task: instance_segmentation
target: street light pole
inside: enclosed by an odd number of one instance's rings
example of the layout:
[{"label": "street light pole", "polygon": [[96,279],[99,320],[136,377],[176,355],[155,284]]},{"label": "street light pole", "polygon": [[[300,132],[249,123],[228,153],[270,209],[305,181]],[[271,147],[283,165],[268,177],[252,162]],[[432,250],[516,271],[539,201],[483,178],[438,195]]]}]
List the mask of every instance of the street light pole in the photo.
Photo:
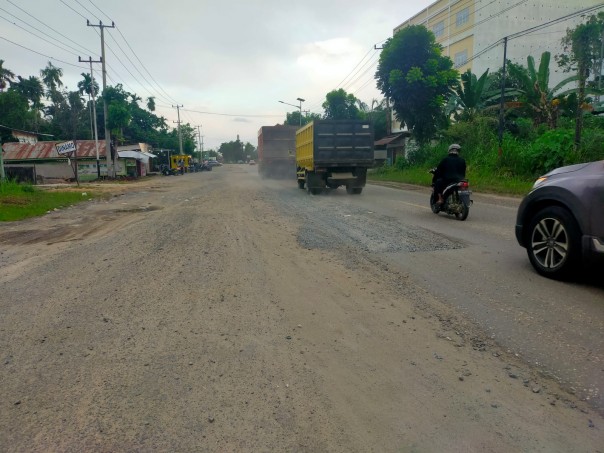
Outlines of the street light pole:
[{"label": "street light pole", "polygon": [[299,109],[300,113],[299,124],[301,128],[302,122],[302,102],[306,101],[304,100],[306,99],[298,98],[296,99],[299,101],[299,105],[296,105],[284,102],[285,101],[278,101],[278,102],[295,107]]},{"label": "street light pole", "polygon": [[303,102],[306,100],[299,97],[299,98],[296,99],[299,101],[300,119],[300,128],[302,124],[302,102]]}]

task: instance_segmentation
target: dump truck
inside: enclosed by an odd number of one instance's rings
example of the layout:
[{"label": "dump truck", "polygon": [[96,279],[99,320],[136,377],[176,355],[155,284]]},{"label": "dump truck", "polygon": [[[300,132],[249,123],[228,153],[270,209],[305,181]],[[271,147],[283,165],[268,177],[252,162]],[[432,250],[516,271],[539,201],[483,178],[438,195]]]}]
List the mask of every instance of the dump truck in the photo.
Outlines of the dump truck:
[{"label": "dump truck", "polygon": [[264,178],[293,178],[295,175],[295,154],[296,126],[282,125],[274,126],[262,126],[258,132],[258,161],[257,163],[259,175]]},{"label": "dump truck", "polygon": [[296,131],[296,168],[298,187],[306,190],[312,194],[317,194],[328,188],[335,189],[341,186],[345,186],[348,194],[360,194],[366,183],[367,169],[374,165],[374,134],[372,122],[364,120],[315,120]]}]

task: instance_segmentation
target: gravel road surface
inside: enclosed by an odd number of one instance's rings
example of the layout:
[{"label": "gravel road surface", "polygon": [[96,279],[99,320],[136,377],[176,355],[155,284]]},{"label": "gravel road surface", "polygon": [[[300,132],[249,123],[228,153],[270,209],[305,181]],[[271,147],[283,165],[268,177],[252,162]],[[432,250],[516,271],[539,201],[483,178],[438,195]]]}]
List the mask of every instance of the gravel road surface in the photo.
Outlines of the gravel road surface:
[{"label": "gravel road surface", "polygon": [[254,166],[226,165],[209,172],[153,178],[125,185],[109,184],[79,189],[109,192],[108,198],[58,210],[36,219],[0,225],[0,450],[4,452],[274,452],[511,452],[604,452],[604,419],[602,415],[604,288],[596,279],[565,284],[542,279],[533,273],[522,250],[513,242],[513,213],[518,201],[478,196],[466,223],[432,215],[426,207],[427,191],[369,185],[359,197],[341,191],[310,197],[292,181],[260,180]]}]

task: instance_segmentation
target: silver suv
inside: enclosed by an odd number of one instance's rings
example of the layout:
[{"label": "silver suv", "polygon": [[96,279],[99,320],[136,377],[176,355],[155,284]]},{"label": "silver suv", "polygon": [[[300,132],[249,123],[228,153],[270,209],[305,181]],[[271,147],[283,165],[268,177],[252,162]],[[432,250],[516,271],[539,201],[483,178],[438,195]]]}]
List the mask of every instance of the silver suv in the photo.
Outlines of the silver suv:
[{"label": "silver suv", "polygon": [[604,265],[604,160],[558,168],[537,179],[531,191],[523,200],[518,209],[515,232],[518,243],[527,250],[529,260],[538,273],[549,278],[562,279],[570,276],[579,270],[582,264],[600,266]]}]

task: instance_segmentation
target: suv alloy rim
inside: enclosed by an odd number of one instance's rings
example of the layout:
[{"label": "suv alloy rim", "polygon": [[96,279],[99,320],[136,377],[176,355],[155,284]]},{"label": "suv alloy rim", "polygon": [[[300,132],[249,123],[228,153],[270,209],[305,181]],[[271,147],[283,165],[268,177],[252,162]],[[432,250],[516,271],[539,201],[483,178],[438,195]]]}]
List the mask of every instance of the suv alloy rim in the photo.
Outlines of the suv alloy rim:
[{"label": "suv alloy rim", "polygon": [[535,227],[532,233],[531,242],[531,247],[535,258],[541,266],[547,269],[555,269],[561,266],[567,257],[569,245],[569,237],[563,224],[558,219],[552,218],[543,218]]}]

